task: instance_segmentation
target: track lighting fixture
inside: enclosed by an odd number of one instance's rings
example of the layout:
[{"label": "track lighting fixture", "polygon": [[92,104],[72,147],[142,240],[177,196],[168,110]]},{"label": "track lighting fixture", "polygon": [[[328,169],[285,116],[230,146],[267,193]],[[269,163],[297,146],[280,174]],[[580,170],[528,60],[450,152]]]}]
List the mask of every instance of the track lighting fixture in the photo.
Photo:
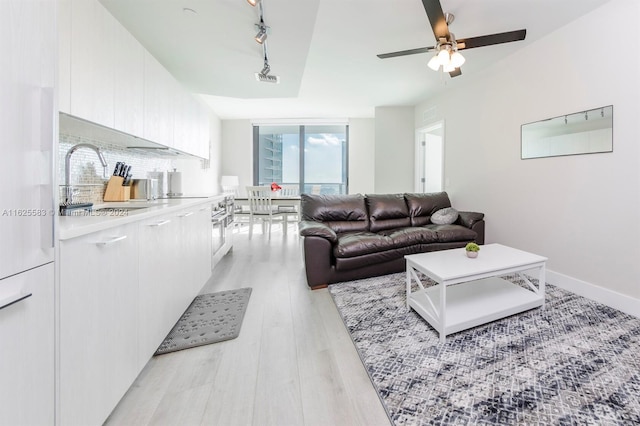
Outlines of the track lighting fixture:
[{"label": "track lighting fixture", "polygon": [[275,83],[279,83],[279,77],[269,74],[271,70],[268,60],[267,51],[267,45],[266,41],[269,28],[264,21],[264,6],[262,0],[248,0],[250,5],[255,6],[259,4],[259,16],[260,22],[256,24],[258,32],[254,38],[256,42],[262,45],[263,49],[264,64],[262,69],[259,73],[255,73],[256,80],[263,82]]}]

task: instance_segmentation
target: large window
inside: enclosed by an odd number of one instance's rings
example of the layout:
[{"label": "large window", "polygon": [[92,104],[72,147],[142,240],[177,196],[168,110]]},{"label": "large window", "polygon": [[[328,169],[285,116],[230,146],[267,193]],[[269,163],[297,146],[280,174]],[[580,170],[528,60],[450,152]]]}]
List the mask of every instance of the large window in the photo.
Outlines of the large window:
[{"label": "large window", "polygon": [[269,185],[274,182],[280,185],[297,185],[301,193],[334,194],[346,194],[348,190],[347,167],[348,125],[262,125],[254,127],[254,185]]}]

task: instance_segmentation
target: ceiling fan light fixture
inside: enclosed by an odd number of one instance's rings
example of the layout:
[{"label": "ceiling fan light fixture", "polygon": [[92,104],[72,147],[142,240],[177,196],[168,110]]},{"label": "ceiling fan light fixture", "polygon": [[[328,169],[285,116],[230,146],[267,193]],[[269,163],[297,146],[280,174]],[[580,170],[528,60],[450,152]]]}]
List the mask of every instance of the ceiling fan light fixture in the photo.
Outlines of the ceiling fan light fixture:
[{"label": "ceiling fan light fixture", "polygon": [[458,68],[465,63],[465,59],[463,55],[457,51],[454,51],[451,56],[451,64],[452,64],[454,68]]},{"label": "ceiling fan light fixture", "polygon": [[437,55],[434,55],[430,60],[428,63],[428,67],[434,71],[438,71],[439,68],[441,64]]},{"label": "ceiling fan light fixture", "polygon": [[449,52],[447,47],[443,47],[438,53],[437,56],[440,63],[440,64],[444,66],[446,64],[450,62]]}]

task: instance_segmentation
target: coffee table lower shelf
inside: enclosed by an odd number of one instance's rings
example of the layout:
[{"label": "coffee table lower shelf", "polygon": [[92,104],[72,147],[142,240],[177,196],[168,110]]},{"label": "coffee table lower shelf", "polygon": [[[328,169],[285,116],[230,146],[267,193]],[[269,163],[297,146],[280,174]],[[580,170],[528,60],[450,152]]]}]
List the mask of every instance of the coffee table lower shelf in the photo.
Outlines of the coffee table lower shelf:
[{"label": "coffee table lower shelf", "polygon": [[545,297],[498,277],[491,277],[478,280],[447,286],[446,293],[446,307],[444,312],[437,312],[434,307],[440,307],[441,284],[411,293],[408,300],[408,305],[412,308],[440,333],[440,338],[443,343],[445,336],[453,333],[480,325],[518,313],[538,307],[543,306]]}]

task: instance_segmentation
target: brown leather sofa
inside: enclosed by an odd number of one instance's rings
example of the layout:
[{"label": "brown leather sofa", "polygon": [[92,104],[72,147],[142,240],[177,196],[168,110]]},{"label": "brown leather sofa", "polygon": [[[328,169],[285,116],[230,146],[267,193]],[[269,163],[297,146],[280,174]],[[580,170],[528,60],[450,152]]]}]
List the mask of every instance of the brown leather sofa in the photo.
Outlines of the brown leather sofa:
[{"label": "brown leather sofa", "polygon": [[325,288],[328,284],[405,271],[404,255],[447,249],[463,247],[469,242],[484,243],[484,214],[473,212],[460,212],[457,221],[449,225],[438,225],[431,222],[431,215],[442,208],[452,207],[446,192],[420,194],[318,195],[301,194],[301,211],[300,234],[303,238],[305,267],[308,285],[313,289]]}]

